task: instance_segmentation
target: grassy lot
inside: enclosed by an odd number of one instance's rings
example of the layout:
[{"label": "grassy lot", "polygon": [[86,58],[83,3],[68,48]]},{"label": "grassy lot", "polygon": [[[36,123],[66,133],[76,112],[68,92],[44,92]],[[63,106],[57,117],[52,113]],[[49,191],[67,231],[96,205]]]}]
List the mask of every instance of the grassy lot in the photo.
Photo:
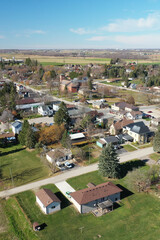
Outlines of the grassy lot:
[{"label": "grassy lot", "polygon": [[[102,235],[102,239],[109,240],[113,239],[126,240],[133,240],[137,239],[148,240],[155,240],[159,239],[160,231],[159,227],[160,215],[160,200],[152,195],[141,193],[142,194],[135,193],[135,194],[126,189],[125,182],[125,178],[114,181],[116,184],[120,184],[124,191],[122,195],[122,200],[120,206],[114,210],[114,211],[99,218],[94,217],[92,214],[79,214],[75,208],[71,205],[69,203],[54,185],[43,186],[52,190],[62,201],[62,210],[49,216],[43,214],[35,203],[35,194],[31,191],[27,191],[19,194],[3,202],[4,209],[7,210],[7,214],[11,223],[10,230],[11,231],[22,239],[35,239],[38,235],[38,239],[53,240],[62,240],[64,239],[71,240],[75,239],[84,240],[98,239],[98,235]],[[104,182],[107,180],[99,175],[97,171],[80,176],[67,180],[75,189],[80,189],[85,188],[88,182],[93,182],[97,184]],[[34,221],[38,221],[41,224],[45,223],[48,226],[43,230],[39,232],[33,233],[30,226]],[[24,213],[20,211],[19,204],[23,210]],[[81,234],[80,227],[84,227]],[[16,217],[19,216],[19,219]]]},{"label": "grassy lot", "polygon": [[141,92],[137,92],[130,90],[119,89],[118,92],[118,94],[121,98],[126,99],[130,96],[133,96],[135,100],[136,104],[138,104],[147,105],[148,103],[148,101],[147,94],[144,93],[143,95]]},{"label": "grassy lot", "polygon": [[121,83],[125,81],[112,82],[102,81],[99,83],[102,83],[108,85],[118,86],[122,86],[122,84]]},{"label": "grassy lot", "polygon": [[36,155],[36,151],[29,151],[20,145],[15,145],[10,147],[4,148],[0,148],[0,173],[1,183],[0,188],[1,190],[9,188],[12,186],[11,175],[12,173],[14,186],[18,186],[24,184],[41,179],[45,178],[49,176],[49,171],[47,167],[42,163],[40,158]]},{"label": "grassy lot", "polygon": [[132,146],[128,144],[126,145],[123,146],[123,147],[126,151],[131,152],[137,150],[137,149]]},{"label": "grassy lot", "polygon": [[149,148],[147,147],[152,147],[153,145],[153,143],[152,142],[143,144],[140,144],[132,142],[132,145],[140,149]]},{"label": "grassy lot", "polygon": [[[25,213],[23,211],[17,201],[16,198],[12,197],[6,201],[2,201],[2,204],[4,209],[7,216],[8,222],[9,222],[8,227],[8,234],[11,235],[15,235],[16,239],[28,239],[38,240],[39,238],[37,237],[35,232],[33,232],[32,227],[29,222],[30,221],[27,221]],[[11,238],[14,239],[14,238],[15,237]]]},{"label": "grassy lot", "polygon": [[157,162],[160,158],[160,154],[158,153],[152,153],[154,154],[150,154],[149,157]]}]

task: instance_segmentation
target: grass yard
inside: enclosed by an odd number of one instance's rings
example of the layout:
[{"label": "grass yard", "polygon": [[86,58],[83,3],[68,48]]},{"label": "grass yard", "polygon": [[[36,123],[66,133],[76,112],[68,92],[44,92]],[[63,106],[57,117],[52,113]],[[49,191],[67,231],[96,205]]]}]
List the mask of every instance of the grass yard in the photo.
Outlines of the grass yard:
[{"label": "grass yard", "polygon": [[160,158],[160,154],[158,153],[152,153],[154,154],[150,154],[149,157],[153,160],[157,162]]},{"label": "grass yard", "polygon": [[12,173],[14,186],[17,186],[25,184],[34,181],[45,178],[49,176],[49,171],[47,167],[42,163],[40,158],[37,156],[36,151],[28,151],[20,145],[13,145],[15,146],[4,148],[0,148],[0,180],[1,178],[0,186],[0,190],[6,189],[12,187],[11,175]]},{"label": "grass yard", "polygon": [[132,146],[128,144],[127,145],[123,145],[123,147],[125,150],[129,152],[136,151],[137,149]]},{"label": "grass yard", "polygon": [[[20,237],[19,239],[24,239],[28,240],[33,239],[37,239],[54,240],[75,240],[73,239],[84,240],[99,239],[97,235],[102,235],[102,239],[109,240],[115,239],[124,240],[133,240],[137,239],[146,240],[155,240],[159,239],[160,231],[159,225],[160,217],[160,200],[157,198],[149,194],[139,193],[134,194],[125,189],[124,179],[113,181],[117,184],[124,186],[125,192],[127,195],[123,194],[120,206],[110,213],[98,218],[95,217],[91,214],[79,214],[75,208],[71,205],[69,203],[54,185],[43,186],[52,190],[62,201],[62,210],[56,213],[49,215],[44,215],[35,203],[35,194],[31,191],[27,191],[19,194],[3,202],[3,206],[6,211],[10,221],[10,231]],[[68,180],[68,183],[72,185],[75,189],[80,189],[85,188],[88,182],[93,182],[97,184],[104,182],[107,180],[99,175],[97,171],[79,176]],[[44,230],[34,233],[31,229],[31,225],[35,220],[41,224],[45,223],[47,226]],[[19,205],[20,205],[24,212],[20,211]],[[84,227],[82,232],[79,228]],[[16,233],[14,232],[16,228]],[[19,216],[19,219],[16,217]]]}]

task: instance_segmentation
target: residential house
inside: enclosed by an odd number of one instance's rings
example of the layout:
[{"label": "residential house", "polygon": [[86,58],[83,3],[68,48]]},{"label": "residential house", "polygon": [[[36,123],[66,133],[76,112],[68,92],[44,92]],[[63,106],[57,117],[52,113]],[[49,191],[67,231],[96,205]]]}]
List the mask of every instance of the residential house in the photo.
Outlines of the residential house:
[{"label": "residential house", "polygon": [[21,99],[16,102],[16,108],[17,110],[32,109],[35,107],[38,107],[40,105],[44,105],[44,102],[41,102],[37,100],[37,101],[33,99],[29,98],[24,98],[26,99]]},{"label": "residential house", "polygon": [[92,104],[93,108],[95,108],[99,109],[104,108],[108,106],[108,104],[105,104],[107,103],[100,101],[102,100],[96,100],[98,101],[94,101]]},{"label": "residential house", "polygon": [[53,111],[58,111],[59,109],[59,107],[61,103],[61,101],[53,101]]},{"label": "residential house", "polygon": [[97,209],[100,203],[104,203],[105,204],[108,200],[111,204],[120,200],[120,194],[122,191],[119,187],[114,184],[110,182],[106,182],[98,185],[91,184],[93,183],[88,184],[89,187],[81,190],[70,193],[71,198],[74,205],[78,210],[81,213],[87,213],[93,211]]},{"label": "residential house", "polygon": [[132,111],[139,111],[139,108],[131,104],[129,104],[125,102],[118,102],[116,103],[112,105],[111,104],[111,109],[116,110],[114,111],[118,111],[123,110],[131,112]]},{"label": "residential house", "polygon": [[105,138],[101,138],[96,142],[97,146],[101,147],[102,148],[108,145],[109,144],[117,145],[119,142],[119,140],[114,136],[109,136]]},{"label": "residential house", "polygon": [[141,122],[132,123],[123,127],[123,133],[126,133],[132,137],[134,142],[145,143],[148,141],[148,138],[150,134],[150,129],[145,125],[143,121],[139,121]]},{"label": "residential house", "polygon": [[129,136],[131,135],[125,134],[119,134],[117,135],[116,136],[117,140],[118,139],[121,144],[125,142],[133,142],[133,137]]},{"label": "residential house", "polygon": [[49,107],[45,105],[40,105],[42,106],[38,106],[38,113],[43,116],[45,116],[49,115],[49,116],[53,115],[53,110],[49,108]]},{"label": "residential house", "polygon": [[16,121],[11,124],[12,132],[15,134],[19,134],[22,129],[22,122],[17,120],[18,121]]},{"label": "residential house", "polygon": [[79,86],[80,85],[77,81],[73,81],[63,80],[60,82],[60,89],[62,92],[66,90],[71,93],[73,93],[78,92]]},{"label": "residential house", "polygon": [[62,162],[66,160],[68,160],[72,158],[72,153],[70,149],[62,148],[55,148],[57,149],[52,149],[52,150],[46,153],[46,157],[49,162],[51,163],[58,162]]},{"label": "residential house", "polygon": [[116,135],[122,133],[123,129],[123,127],[131,123],[133,123],[133,120],[128,120],[125,118],[124,118],[120,120],[115,122],[115,120],[110,127],[109,131],[111,135]]},{"label": "residential house", "polygon": [[130,119],[135,120],[144,118],[143,117],[143,112],[139,111],[130,111],[132,112],[127,112],[126,115],[127,118]]},{"label": "residential house", "polygon": [[151,124],[156,127],[160,126],[160,118],[154,118],[151,120]]},{"label": "residential house", "polygon": [[58,198],[51,190],[47,189],[43,189],[39,190],[36,194],[36,202],[40,207],[43,212],[43,213],[47,214],[51,214],[52,213],[60,210],[61,208],[61,202]]}]

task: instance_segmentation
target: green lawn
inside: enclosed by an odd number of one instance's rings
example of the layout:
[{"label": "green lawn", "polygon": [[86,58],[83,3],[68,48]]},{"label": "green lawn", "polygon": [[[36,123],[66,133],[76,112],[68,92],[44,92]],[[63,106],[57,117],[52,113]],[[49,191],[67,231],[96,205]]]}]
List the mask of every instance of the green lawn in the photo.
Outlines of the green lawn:
[{"label": "green lawn", "polygon": [[138,150],[132,146],[128,144],[126,145],[124,145],[123,147],[126,151],[130,152]]},{"label": "green lawn", "polygon": [[[36,234],[32,229],[32,225],[26,219],[26,217],[20,206],[17,201],[16,198],[12,197],[6,201],[1,201],[2,203],[3,208],[5,211],[8,221],[8,229],[6,233],[6,237],[7,237],[6,239],[9,239],[8,237],[11,236],[13,237],[11,239],[22,239],[26,240],[28,239],[37,240],[39,239]],[[6,238],[2,238],[1,237],[1,232],[0,234],[0,239],[5,239]]]},{"label": "green lawn", "polygon": [[25,184],[34,181],[45,178],[49,176],[49,171],[47,167],[42,163],[40,158],[37,156],[36,151],[28,151],[20,145],[15,145],[15,146],[4,148],[0,148],[0,180],[1,178],[0,186],[0,190],[2,190],[8,188],[12,186],[11,175],[12,173],[14,186],[17,186]]},{"label": "green lawn", "polygon": [[[38,239],[53,240],[64,240],[62,239],[72,240],[76,239],[81,240],[85,240],[98,239],[98,235],[102,235],[102,239],[109,240],[115,239],[124,240],[133,240],[137,239],[148,240],[155,240],[159,239],[160,231],[159,225],[160,217],[160,200],[157,198],[149,194],[139,193],[134,194],[128,191],[124,188],[127,195],[121,195],[124,197],[121,202],[120,206],[110,213],[98,218],[95,217],[91,214],[79,214],[73,206],[68,204],[68,202],[54,185],[48,185],[44,188],[48,188],[55,192],[62,201],[62,210],[51,215],[44,215],[35,203],[35,194],[31,191],[24,192],[16,195],[16,201],[14,196],[3,203],[4,209],[7,210],[7,214],[12,221],[10,228],[10,231],[14,233],[14,229],[16,228],[17,232],[16,234],[24,234],[25,238],[18,238],[21,239],[35,239],[38,235]],[[69,179],[68,182],[76,189],[80,189],[86,187],[87,182],[93,182],[97,184],[101,183],[107,180],[99,175],[97,171]],[[39,232],[33,233],[30,226],[34,221],[38,221],[40,224],[44,223],[48,226],[43,230]],[[123,185],[125,187],[124,179],[116,180],[115,183]],[[26,216],[26,221],[23,215],[19,208],[18,203],[20,204]],[[84,227],[81,234],[80,227]],[[23,225],[19,223],[23,221]],[[19,214],[19,221],[17,217]]]},{"label": "green lawn", "polygon": [[152,153],[154,154],[150,154],[149,157],[154,160],[157,161],[160,159],[160,154],[158,153]]}]

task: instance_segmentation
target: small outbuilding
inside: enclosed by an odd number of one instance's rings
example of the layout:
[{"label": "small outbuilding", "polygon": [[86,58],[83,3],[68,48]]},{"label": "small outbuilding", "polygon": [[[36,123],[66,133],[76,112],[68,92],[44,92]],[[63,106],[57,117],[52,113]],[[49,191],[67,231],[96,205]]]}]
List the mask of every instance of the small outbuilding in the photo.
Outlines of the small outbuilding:
[{"label": "small outbuilding", "polygon": [[33,225],[33,230],[35,231],[39,231],[41,229],[39,223],[38,222],[34,222]]},{"label": "small outbuilding", "polygon": [[45,214],[49,214],[60,210],[61,208],[61,202],[55,194],[49,189],[43,189],[39,190],[36,194],[36,201],[38,205],[39,205],[41,209]]}]

